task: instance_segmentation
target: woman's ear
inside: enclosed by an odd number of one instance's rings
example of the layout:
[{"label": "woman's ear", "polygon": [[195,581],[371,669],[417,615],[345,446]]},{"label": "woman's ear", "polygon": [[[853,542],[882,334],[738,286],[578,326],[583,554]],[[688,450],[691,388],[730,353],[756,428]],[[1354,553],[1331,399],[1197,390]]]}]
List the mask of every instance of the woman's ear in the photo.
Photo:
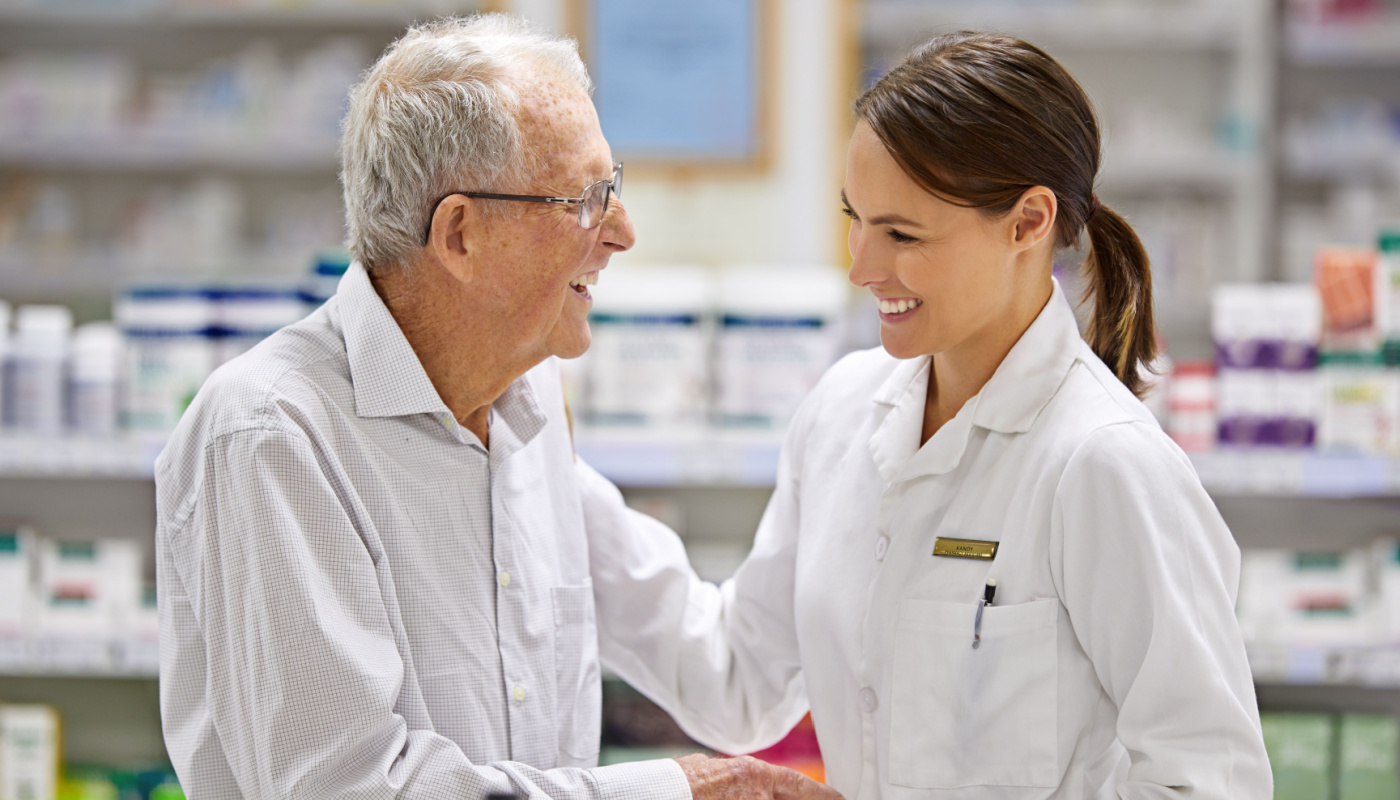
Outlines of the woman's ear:
[{"label": "woman's ear", "polygon": [[461,195],[451,195],[443,200],[433,212],[428,243],[425,248],[430,256],[461,282],[470,282],[474,273],[476,246],[475,236],[481,232],[480,206]]},{"label": "woman's ear", "polygon": [[1018,201],[1008,218],[1011,223],[1012,247],[1017,250],[1028,250],[1054,236],[1058,207],[1057,199],[1053,191],[1043,186],[1036,186],[1027,190]]}]

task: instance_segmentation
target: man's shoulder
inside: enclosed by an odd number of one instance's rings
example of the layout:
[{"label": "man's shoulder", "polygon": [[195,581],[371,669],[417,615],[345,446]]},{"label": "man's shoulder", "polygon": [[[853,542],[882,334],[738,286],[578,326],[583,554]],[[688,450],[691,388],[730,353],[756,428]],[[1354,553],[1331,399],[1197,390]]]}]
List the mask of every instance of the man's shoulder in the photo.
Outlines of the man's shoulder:
[{"label": "man's shoulder", "polygon": [[204,383],[188,407],[155,465],[159,496],[184,495],[196,489],[206,448],[224,438],[248,431],[280,431],[292,433],[318,427],[348,409],[353,413],[354,399],[344,341],[333,309],[324,307],[303,320],[278,331],[247,352],[218,368]]}]

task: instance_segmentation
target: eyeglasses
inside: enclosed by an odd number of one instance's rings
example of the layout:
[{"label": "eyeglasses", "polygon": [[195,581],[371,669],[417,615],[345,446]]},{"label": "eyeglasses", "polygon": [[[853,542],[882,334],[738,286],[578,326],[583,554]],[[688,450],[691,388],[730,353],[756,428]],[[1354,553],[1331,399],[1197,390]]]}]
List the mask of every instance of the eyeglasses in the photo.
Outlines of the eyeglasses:
[{"label": "eyeglasses", "polygon": [[[434,208],[448,197],[457,194],[473,198],[580,206],[577,221],[580,228],[587,230],[594,228],[601,224],[610,206],[612,195],[620,196],[623,174],[623,163],[618,163],[613,166],[612,180],[601,180],[588,185],[579,197],[564,197],[533,195],[522,195],[464,191],[450,193],[437,201]],[[431,218],[423,239],[425,247],[431,235]]]}]

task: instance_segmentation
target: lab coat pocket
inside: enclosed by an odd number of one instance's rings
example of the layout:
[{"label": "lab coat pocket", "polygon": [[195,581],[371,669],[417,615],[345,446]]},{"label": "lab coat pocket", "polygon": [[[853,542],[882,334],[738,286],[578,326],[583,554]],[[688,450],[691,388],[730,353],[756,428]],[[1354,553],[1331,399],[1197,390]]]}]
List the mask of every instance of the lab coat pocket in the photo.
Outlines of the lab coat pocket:
[{"label": "lab coat pocket", "polygon": [[555,587],[552,592],[555,633],[555,672],[557,692],[557,725],[560,755],[559,766],[596,767],[601,726],[601,690],[596,619],[592,585],[588,585]]},{"label": "lab coat pocket", "polygon": [[944,789],[973,786],[1054,787],[1060,782],[1057,745],[1057,642],[1058,600],[1043,599],[1015,605],[987,607],[983,613],[980,647],[972,648],[976,605],[907,598],[901,603],[893,665],[890,719],[889,780],[894,784],[913,788]]}]

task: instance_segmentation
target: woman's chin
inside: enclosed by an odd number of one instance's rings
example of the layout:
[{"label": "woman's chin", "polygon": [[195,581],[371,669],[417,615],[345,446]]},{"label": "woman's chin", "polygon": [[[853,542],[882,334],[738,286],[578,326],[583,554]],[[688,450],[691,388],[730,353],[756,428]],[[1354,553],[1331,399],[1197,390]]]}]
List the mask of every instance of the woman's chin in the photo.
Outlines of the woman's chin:
[{"label": "woman's chin", "polygon": [[902,332],[892,331],[882,325],[881,336],[881,343],[885,350],[893,357],[900,360],[915,358],[931,352],[927,347],[923,346],[912,337]]}]

